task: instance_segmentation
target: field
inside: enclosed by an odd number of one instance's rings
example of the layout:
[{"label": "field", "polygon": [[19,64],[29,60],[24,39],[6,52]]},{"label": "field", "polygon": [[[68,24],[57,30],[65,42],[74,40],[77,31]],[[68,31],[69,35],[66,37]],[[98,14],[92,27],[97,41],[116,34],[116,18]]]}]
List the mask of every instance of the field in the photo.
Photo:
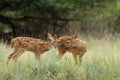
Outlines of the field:
[{"label": "field", "polygon": [[0,80],[120,80],[120,37],[116,37],[116,38],[110,35],[105,35],[104,37],[100,38],[94,38],[89,36],[85,38],[86,37],[82,37],[81,36],[82,40],[86,41],[88,46],[88,50],[83,59],[82,65],[78,64],[79,65],[75,65],[71,53],[68,53],[64,55],[60,61],[57,57],[57,50],[55,49],[53,49],[47,52],[42,55],[40,61],[36,61],[34,57],[33,53],[29,52],[25,52],[22,56],[21,55],[16,63],[15,64],[12,60],[9,65],[6,65],[6,57],[12,52],[12,48],[8,45],[5,43],[1,42],[0,45]]}]

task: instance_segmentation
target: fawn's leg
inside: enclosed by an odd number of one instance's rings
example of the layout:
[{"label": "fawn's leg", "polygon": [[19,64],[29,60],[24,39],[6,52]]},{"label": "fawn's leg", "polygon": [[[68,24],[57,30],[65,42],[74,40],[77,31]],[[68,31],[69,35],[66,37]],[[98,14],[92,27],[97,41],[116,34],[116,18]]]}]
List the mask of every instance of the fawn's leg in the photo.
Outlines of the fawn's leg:
[{"label": "fawn's leg", "polygon": [[61,59],[61,57],[67,52],[65,51],[59,51],[58,57]]},{"label": "fawn's leg", "polygon": [[79,53],[79,60],[80,64],[82,64],[83,54],[85,53]]},{"label": "fawn's leg", "polygon": [[26,50],[22,49],[18,49],[16,53],[17,54],[14,54],[12,58],[13,58],[14,61],[17,61],[17,59],[20,55],[21,57],[21,54]]},{"label": "fawn's leg", "polygon": [[38,60],[40,59],[41,53],[36,52],[35,55],[35,59]]},{"label": "fawn's leg", "polygon": [[61,59],[61,57],[66,53],[59,53],[58,57]]},{"label": "fawn's leg", "polygon": [[14,54],[16,54],[17,50],[18,49],[14,49],[14,50],[7,58],[7,64],[9,64],[9,60],[10,61]]},{"label": "fawn's leg", "polygon": [[81,65],[82,63],[82,59],[84,58],[79,56],[79,61]]},{"label": "fawn's leg", "polygon": [[77,54],[73,53],[72,52],[75,64],[77,64]]}]

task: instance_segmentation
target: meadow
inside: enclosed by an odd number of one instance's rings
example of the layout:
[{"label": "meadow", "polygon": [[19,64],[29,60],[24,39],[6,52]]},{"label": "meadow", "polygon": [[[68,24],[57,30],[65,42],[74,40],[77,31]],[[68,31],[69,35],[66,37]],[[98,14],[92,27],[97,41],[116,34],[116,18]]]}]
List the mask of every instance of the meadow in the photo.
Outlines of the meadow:
[{"label": "meadow", "polygon": [[44,53],[41,57],[39,61],[36,61],[33,53],[31,52],[26,52],[21,56],[19,58],[17,62],[15,64],[12,60],[8,66],[6,63],[6,59],[8,55],[9,54],[14,50],[8,45],[6,43],[0,42],[0,80],[120,80],[120,37],[114,37],[111,35],[106,35],[103,37],[99,38],[95,38],[90,36],[86,37],[82,36],[80,38],[86,42],[88,46],[88,50],[84,56],[82,64],[75,65],[73,59],[72,54],[67,52],[61,60],[58,59],[57,54],[57,50],[53,48],[53,49],[49,51]]}]

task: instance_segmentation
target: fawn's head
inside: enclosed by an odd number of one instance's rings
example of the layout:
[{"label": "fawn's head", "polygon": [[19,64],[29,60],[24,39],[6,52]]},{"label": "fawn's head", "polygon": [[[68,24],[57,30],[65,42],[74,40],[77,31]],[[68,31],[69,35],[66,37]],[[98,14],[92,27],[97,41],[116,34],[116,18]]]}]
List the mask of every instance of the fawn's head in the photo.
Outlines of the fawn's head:
[{"label": "fawn's head", "polygon": [[75,36],[63,36],[57,39],[56,40],[56,46],[58,47],[67,48],[73,45],[73,40],[77,38],[77,35],[73,35]]}]

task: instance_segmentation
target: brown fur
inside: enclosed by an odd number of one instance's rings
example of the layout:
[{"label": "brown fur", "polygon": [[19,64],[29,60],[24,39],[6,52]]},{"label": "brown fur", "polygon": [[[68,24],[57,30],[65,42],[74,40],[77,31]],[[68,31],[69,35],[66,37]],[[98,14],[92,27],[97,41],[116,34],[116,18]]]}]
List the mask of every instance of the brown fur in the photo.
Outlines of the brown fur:
[{"label": "brown fur", "polygon": [[58,50],[60,59],[66,52],[71,52],[74,58],[75,63],[77,64],[78,63],[77,60],[77,55],[79,55],[79,59],[80,63],[82,62],[82,58],[84,54],[85,54],[87,50],[87,46],[85,42],[78,39],[77,36],[77,35],[72,36],[74,37],[68,36],[63,36],[57,39],[56,40],[56,46]]},{"label": "brown fur", "polygon": [[[28,37],[15,37],[17,38],[13,38],[11,41],[11,47],[15,49],[14,50],[13,53],[10,54],[7,59],[7,65],[11,59],[12,57],[14,61],[16,61],[18,57],[22,55],[25,51],[29,51],[34,52],[35,56],[35,59],[39,59],[40,55],[52,48],[52,42],[48,41],[46,41],[39,39]],[[54,41],[50,39],[51,35],[50,38],[48,34],[49,39],[52,41]]]}]

